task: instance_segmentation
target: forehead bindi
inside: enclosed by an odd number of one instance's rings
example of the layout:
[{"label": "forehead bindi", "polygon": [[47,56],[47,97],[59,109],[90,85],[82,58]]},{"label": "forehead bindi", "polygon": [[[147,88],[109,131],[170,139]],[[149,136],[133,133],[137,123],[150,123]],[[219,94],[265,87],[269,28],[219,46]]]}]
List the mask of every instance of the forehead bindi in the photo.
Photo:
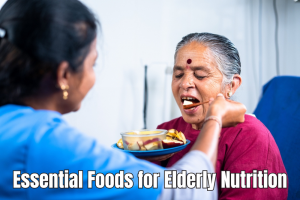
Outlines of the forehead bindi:
[{"label": "forehead bindi", "polygon": [[[187,64],[191,64],[192,62],[192,60],[191,59],[187,59]],[[186,65],[186,69],[190,69],[190,66],[188,65]]]}]

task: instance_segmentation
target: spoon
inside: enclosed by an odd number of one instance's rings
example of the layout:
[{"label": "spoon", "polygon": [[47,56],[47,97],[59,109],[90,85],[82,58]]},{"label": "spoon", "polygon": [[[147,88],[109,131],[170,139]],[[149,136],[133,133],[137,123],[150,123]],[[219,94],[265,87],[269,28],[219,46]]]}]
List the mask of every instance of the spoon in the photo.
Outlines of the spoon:
[{"label": "spoon", "polygon": [[208,103],[210,102],[208,101],[204,102],[201,102],[188,105],[183,105],[184,110],[185,109],[189,109],[203,104]]}]

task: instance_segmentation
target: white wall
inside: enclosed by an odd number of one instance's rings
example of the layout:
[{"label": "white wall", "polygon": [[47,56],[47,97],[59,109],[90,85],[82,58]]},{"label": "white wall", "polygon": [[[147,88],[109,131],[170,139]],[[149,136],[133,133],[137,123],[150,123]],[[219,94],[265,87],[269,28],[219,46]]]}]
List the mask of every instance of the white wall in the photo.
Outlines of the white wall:
[{"label": "white wall", "polygon": [[[262,70],[259,74],[259,44],[258,33],[259,0],[152,0],[83,0],[100,19],[103,31],[99,45],[100,56],[96,68],[97,81],[94,87],[83,102],[81,110],[76,113],[72,113],[65,116],[69,123],[87,134],[97,138],[103,144],[109,146],[120,138],[119,132],[143,128],[143,92],[144,84],[143,80],[145,64],[149,65],[148,77],[150,94],[148,112],[148,128],[155,128],[158,124],[181,115],[171,95],[171,87],[170,76],[165,73],[167,67],[172,67],[175,47],[182,37],[189,33],[196,32],[211,32],[226,36],[235,44],[240,53],[242,65],[242,74],[243,82],[234,98],[247,106],[249,112],[253,112],[259,99],[261,86],[276,75],[274,38],[275,20],[272,4],[273,0],[262,0]],[[300,75],[300,60],[299,56],[300,48],[300,3],[296,3],[292,0],[277,0],[279,15],[280,68],[283,75]]]}]

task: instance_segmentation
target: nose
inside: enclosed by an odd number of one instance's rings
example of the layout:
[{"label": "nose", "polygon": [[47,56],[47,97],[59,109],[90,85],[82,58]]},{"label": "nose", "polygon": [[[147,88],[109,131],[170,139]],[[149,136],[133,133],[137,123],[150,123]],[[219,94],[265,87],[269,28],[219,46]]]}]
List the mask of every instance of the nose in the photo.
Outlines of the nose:
[{"label": "nose", "polygon": [[182,79],[181,84],[180,82],[180,87],[184,90],[188,91],[188,89],[193,88],[195,87],[194,82],[192,78],[193,77],[188,76],[184,76]]}]

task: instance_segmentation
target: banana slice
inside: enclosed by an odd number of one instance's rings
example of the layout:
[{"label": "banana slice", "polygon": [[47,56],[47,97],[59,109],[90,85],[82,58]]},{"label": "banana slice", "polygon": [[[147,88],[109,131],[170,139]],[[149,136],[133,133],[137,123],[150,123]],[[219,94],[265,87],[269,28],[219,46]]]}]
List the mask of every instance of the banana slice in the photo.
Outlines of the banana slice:
[{"label": "banana slice", "polygon": [[119,148],[124,149],[123,142],[122,138],[118,140],[117,145]]},{"label": "banana slice", "polygon": [[166,139],[172,139],[181,141],[185,144],[186,144],[186,140],[185,136],[182,132],[178,132],[178,131],[174,129],[172,129],[168,130],[168,131]]}]

